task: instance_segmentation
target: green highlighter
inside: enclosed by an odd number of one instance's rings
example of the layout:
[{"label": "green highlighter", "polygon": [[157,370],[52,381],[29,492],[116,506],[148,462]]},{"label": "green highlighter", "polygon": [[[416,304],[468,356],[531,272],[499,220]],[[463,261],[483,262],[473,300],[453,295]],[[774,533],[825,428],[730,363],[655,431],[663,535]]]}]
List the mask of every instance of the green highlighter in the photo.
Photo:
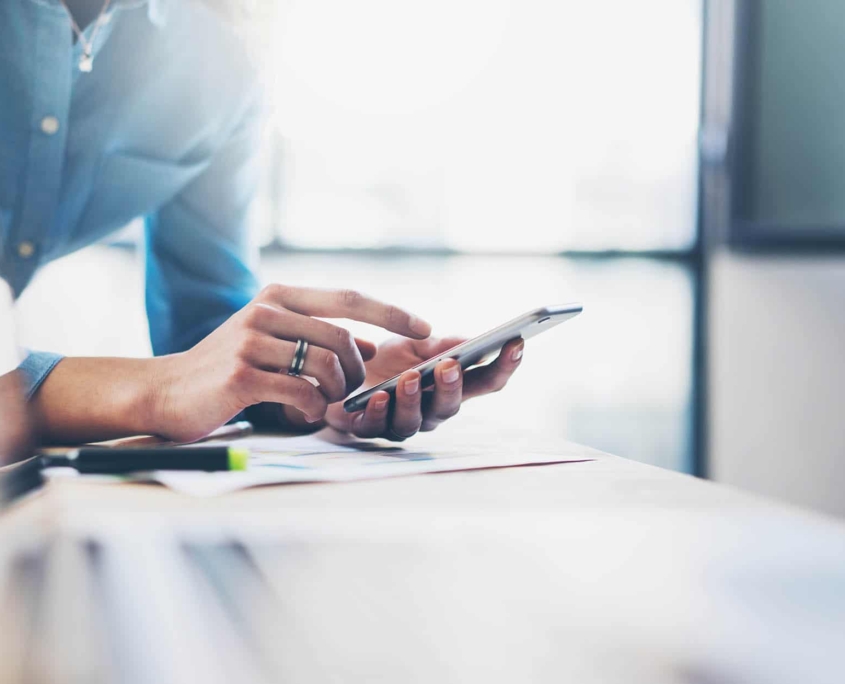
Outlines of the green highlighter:
[{"label": "green highlighter", "polygon": [[45,455],[40,457],[41,468],[66,467],[74,468],[81,473],[120,474],[159,470],[224,471],[247,471],[250,453],[247,448],[227,446],[204,446],[198,447],[128,448],[124,449],[98,448],[83,448],[71,451],[61,456]]},{"label": "green highlighter", "polygon": [[250,452],[244,447],[207,446],[195,447],[128,448],[121,449],[101,448],[84,448],[68,452],[62,455],[39,455],[5,468],[0,473],[0,507],[8,504],[31,491],[38,489],[46,481],[42,471],[49,468],[70,467],[82,473],[117,475],[128,475],[133,473],[160,470],[224,471],[247,471]]}]

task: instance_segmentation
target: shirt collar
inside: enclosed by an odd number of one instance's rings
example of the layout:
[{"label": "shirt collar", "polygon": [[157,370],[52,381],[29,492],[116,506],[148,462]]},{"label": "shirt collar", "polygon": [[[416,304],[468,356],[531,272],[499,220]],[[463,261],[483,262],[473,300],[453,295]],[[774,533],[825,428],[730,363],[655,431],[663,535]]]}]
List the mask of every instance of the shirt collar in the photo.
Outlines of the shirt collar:
[{"label": "shirt collar", "polygon": [[[135,9],[147,4],[147,14],[150,21],[155,26],[160,28],[166,26],[171,0],[112,0],[110,12],[116,8]],[[47,4],[53,5],[59,9],[61,6],[61,0],[46,0]],[[34,0],[39,3],[44,5],[45,0]]]},{"label": "shirt collar", "polygon": [[112,0],[111,7],[116,8],[132,9],[147,6],[147,13],[149,21],[155,26],[160,28],[166,26],[171,0]]}]

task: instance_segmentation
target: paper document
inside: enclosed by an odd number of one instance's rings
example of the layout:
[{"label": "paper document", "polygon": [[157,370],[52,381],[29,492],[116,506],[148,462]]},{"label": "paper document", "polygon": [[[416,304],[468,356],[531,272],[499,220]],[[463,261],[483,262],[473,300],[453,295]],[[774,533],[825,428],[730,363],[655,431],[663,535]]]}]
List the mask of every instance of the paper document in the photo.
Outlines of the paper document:
[{"label": "paper document", "polygon": [[273,484],[315,482],[335,482],[392,477],[415,474],[556,463],[591,460],[597,452],[564,442],[549,448],[532,449],[524,444],[499,443],[494,446],[470,447],[464,445],[431,449],[415,449],[412,444],[401,446],[385,442],[360,441],[329,429],[310,436],[251,436],[230,443],[251,450],[251,460],[247,471],[231,472],[156,471],[136,478],[161,483],[176,491],[197,496],[215,496],[250,487]]}]

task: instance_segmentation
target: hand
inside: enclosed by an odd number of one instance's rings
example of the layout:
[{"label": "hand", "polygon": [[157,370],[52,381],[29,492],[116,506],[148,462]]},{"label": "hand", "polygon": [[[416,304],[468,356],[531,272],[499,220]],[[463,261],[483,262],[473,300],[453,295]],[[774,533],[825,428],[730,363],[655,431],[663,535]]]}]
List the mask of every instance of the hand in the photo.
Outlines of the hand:
[{"label": "hand", "polygon": [[441,362],[435,368],[435,384],[432,390],[424,392],[420,386],[421,378],[419,372],[408,369],[463,342],[460,338],[429,339],[422,341],[395,338],[381,346],[374,357],[366,365],[367,370],[366,385],[371,387],[403,371],[397,387],[395,405],[391,410],[389,393],[378,391],[371,397],[365,410],[351,414],[344,411],[341,404],[332,404],[326,414],[326,422],[334,428],[365,438],[382,437],[396,441],[404,440],[419,431],[432,431],[441,423],[457,414],[464,400],[502,390],[520,363],[524,344],[523,340],[514,340],[505,345],[496,359],[490,364],[463,372],[458,362],[452,359]]},{"label": "hand", "polygon": [[[272,285],[264,289],[257,298],[188,352],[160,358],[160,369],[155,378],[155,424],[157,434],[181,441],[188,441],[202,437],[250,406],[264,402],[284,405],[312,424],[323,418],[330,403],[340,401],[364,382],[367,371],[364,363],[375,355],[376,345],[353,337],[347,330],[312,317],[345,318],[370,323],[399,334],[420,339],[428,336],[431,326],[413,315],[350,290],[333,291]],[[309,342],[302,375],[316,379],[318,386],[301,377],[287,375],[298,338]]]}]

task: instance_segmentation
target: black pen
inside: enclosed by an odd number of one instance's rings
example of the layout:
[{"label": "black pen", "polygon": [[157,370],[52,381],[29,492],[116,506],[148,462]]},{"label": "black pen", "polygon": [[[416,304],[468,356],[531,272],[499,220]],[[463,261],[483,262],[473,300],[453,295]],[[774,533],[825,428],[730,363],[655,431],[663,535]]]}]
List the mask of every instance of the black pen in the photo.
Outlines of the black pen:
[{"label": "black pen", "polygon": [[248,469],[249,451],[245,448],[221,446],[202,447],[172,447],[119,449],[105,448],[82,448],[70,451],[63,455],[41,455],[41,468],[66,467],[74,468],[81,473],[116,474],[161,470],[225,471],[242,471]]}]

